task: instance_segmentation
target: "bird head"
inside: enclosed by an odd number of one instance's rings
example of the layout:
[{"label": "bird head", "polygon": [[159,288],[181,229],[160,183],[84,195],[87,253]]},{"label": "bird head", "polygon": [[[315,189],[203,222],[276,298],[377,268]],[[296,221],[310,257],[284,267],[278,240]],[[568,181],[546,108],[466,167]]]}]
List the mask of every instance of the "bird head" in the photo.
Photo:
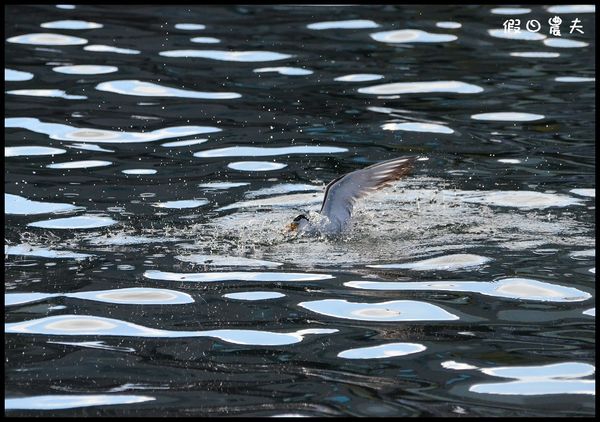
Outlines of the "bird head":
[{"label": "bird head", "polygon": [[288,231],[293,232],[297,232],[297,231],[302,229],[309,221],[307,217],[305,215],[301,214],[296,217],[288,226]]}]

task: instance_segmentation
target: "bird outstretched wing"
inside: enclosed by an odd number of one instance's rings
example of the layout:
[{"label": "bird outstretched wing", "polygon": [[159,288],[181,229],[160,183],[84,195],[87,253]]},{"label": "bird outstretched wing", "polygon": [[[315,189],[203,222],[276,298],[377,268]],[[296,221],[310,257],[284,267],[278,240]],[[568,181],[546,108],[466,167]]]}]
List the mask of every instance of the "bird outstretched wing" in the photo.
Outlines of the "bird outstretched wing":
[{"label": "bird outstretched wing", "polygon": [[351,172],[340,177],[332,181],[326,188],[325,195],[321,209],[320,214],[326,216],[332,224],[337,225],[341,228],[345,227],[349,220],[356,200],[389,184],[401,178],[410,173],[418,157],[412,156],[404,156],[372,165],[368,167]]}]

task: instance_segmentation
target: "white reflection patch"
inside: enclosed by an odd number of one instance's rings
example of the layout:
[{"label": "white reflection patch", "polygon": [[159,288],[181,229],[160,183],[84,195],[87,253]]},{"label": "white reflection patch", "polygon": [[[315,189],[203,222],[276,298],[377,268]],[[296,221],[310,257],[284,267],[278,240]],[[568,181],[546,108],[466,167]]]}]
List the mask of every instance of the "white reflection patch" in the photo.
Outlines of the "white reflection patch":
[{"label": "white reflection patch", "polygon": [[206,43],[210,44],[215,43],[220,43],[220,40],[216,38],[212,37],[195,37],[190,39],[191,42],[200,43]]},{"label": "white reflection patch", "polygon": [[47,168],[56,169],[77,169],[98,167],[102,167],[112,165],[112,162],[108,161],[98,160],[84,160],[80,161],[74,161],[59,163],[50,164],[46,165]]},{"label": "white reflection patch", "polygon": [[360,29],[375,28],[380,26],[377,23],[371,20],[343,20],[339,21],[331,21],[319,22],[306,25],[308,29],[316,30],[335,29]]},{"label": "white reflection patch", "polygon": [[28,410],[45,410],[68,409],[95,406],[120,405],[138,403],[155,400],[154,397],[138,395],[94,394],[83,395],[79,394],[61,395],[48,395],[34,396],[15,398],[5,398],[5,409],[10,410],[15,410],[19,409]]},{"label": "white reflection patch", "polygon": [[92,75],[105,74],[112,73],[118,71],[118,68],[114,66],[87,65],[71,65],[69,66],[57,66],[52,68],[53,71],[58,73],[78,75]]},{"label": "white reflection patch", "polygon": [[71,298],[117,304],[142,305],[176,305],[192,303],[194,302],[193,298],[188,294],[172,290],[152,288],[125,288],[119,289],[69,293],[5,293],[5,306],[18,305],[26,304],[61,296]]},{"label": "white reflection patch", "polygon": [[428,43],[449,42],[457,40],[457,36],[450,34],[435,34],[420,30],[407,29],[405,30],[398,30],[379,32],[371,34],[370,35],[375,41],[390,43],[411,43],[415,42],[424,43]]},{"label": "white reflection patch", "polygon": [[23,128],[38,133],[46,134],[51,139],[67,141],[72,141],[96,143],[134,143],[149,142],[176,137],[180,137],[207,133],[220,132],[219,128],[207,126],[185,126],[169,127],[146,132],[134,132],[118,131],[90,128],[79,128],[62,124],[41,122],[38,118],[22,117],[17,118],[5,118],[5,128]]},{"label": "white reflection patch", "polygon": [[185,57],[204,58],[222,61],[243,62],[257,62],[283,60],[292,57],[292,55],[266,51],[233,51],[211,50],[172,50],[159,52],[159,55],[166,57]]},{"label": "white reflection patch", "polygon": [[262,68],[257,68],[252,71],[256,73],[269,72],[274,72],[278,73],[282,75],[295,76],[300,76],[309,75],[314,73],[312,70],[300,68],[292,67],[266,67]]},{"label": "white reflection patch", "polygon": [[514,57],[540,58],[555,58],[560,56],[560,53],[554,52],[511,52],[510,55]]},{"label": "white reflection patch", "polygon": [[5,214],[34,215],[48,213],[59,213],[79,211],[86,209],[83,207],[78,207],[72,204],[60,203],[55,203],[30,200],[26,198],[16,195],[5,193]]},{"label": "white reflection patch", "polygon": [[497,38],[507,39],[514,40],[521,40],[530,41],[543,40],[547,36],[538,32],[523,31],[517,32],[509,32],[502,29],[489,29],[488,32],[490,36]]},{"label": "white reflection patch", "polygon": [[5,81],[25,81],[33,79],[34,75],[32,73],[28,72],[21,71],[9,69],[5,68]]},{"label": "white reflection patch", "polygon": [[450,134],[454,133],[454,130],[445,126],[439,124],[425,123],[410,122],[404,123],[393,123],[388,123],[381,125],[382,129],[392,131],[396,131],[398,130],[403,131],[420,132],[437,133]]},{"label": "white reflection patch", "polygon": [[83,49],[87,51],[98,52],[108,52],[120,54],[128,54],[132,55],[141,53],[141,51],[133,49],[118,48],[113,46],[101,45],[93,44],[95,45],[86,45]]},{"label": "white reflection patch", "polygon": [[5,255],[30,256],[58,259],[74,259],[79,260],[89,258],[95,256],[92,254],[79,253],[65,250],[54,250],[46,248],[36,247],[25,244],[11,246],[5,245]]},{"label": "white reflection patch", "polygon": [[69,29],[74,30],[93,29],[102,28],[103,25],[95,22],[91,22],[80,20],[58,20],[60,21],[55,21],[43,23],[40,26],[44,28],[51,29]]},{"label": "white reflection patch", "polygon": [[39,146],[25,146],[21,147],[5,147],[5,157],[32,156],[54,155],[66,153],[66,150],[62,149],[49,147]]},{"label": "white reflection patch", "polygon": [[586,5],[559,5],[548,7],[547,10],[550,13],[562,14],[577,13],[595,13],[595,4],[588,4]]},{"label": "white reflection patch", "polygon": [[233,162],[228,164],[227,167],[235,170],[242,171],[268,171],[279,170],[287,167],[287,164],[273,162],[257,161],[243,161],[239,162]]},{"label": "white reflection patch", "polygon": [[575,302],[584,301],[591,298],[590,294],[575,288],[542,282],[534,279],[518,278],[506,278],[491,282],[465,281],[451,281],[397,282],[351,281],[343,284],[348,287],[363,289],[394,291],[418,291],[423,290],[479,293],[488,296],[507,298],[512,299],[551,302]]},{"label": "white reflection patch", "polygon": [[262,282],[283,281],[293,282],[302,281],[316,281],[328,279],[332,279],[333,275],[325,274],[277,272],[211,272],[189,273],[181,273],[165,272],[158,270],[148,270],[144,272],[143,276],[150,279],[170,281],[197,282],[241,281],[258,281]]},{"label": "white reflection patch", "polygon": [[427,82],[413,82],[391,83],[371,86],[357,89],[359,93],[378,95],[407,94],[418,93],[438,93],[442,92],[449,93],[453,93],[470,94],[482,92],[484,89],[476,85],[466,83],[458,81],[429,81]]},{"label": "white reflection patch", "polygon": [[349,302],[345,300],[331,299],[303,302],[297,305],[319,314],[340,318],[364,321],[394,322],[403,321],[434,321],[441,320],[445,321],[458,320],[459,317],[446,311],[440,307],[424,302],[408,300],[403,300],[383,302],[371,304],[363,303]]},{"label": "white reflection patch", "polygon": [[367,267],[392,269],[397,268],[408,269],[420,271],[439,270],[443,270],[450,271],[477,266],[480,266],[491,261],[493,259],[487,257],[470,254],[453,254],[410,263],[398,264],[366,265]]},{"label": "white reflection patch", "polygon": [[22,322],[5,324],[5,333],[52,335],[81,335],[132,337],[173,338],[208,337],[216,338],[229,343],[260,346],[278,346],[294,344],[302,341],[306,335],[315,334],[331,334],[339,331],[335,329],[318,329],[310,328],[288,333],[282,333],[267,331],[236,329],[221,329],[202,331],[174,331],[150,328],[132,323],[115,319],[84,315],[62,315],[48,317]]},{"label": "white reflection patch", "polygon": [[9,38],[5,41],[12,43],[35,45],[80,45],[88,43],[87,39],[72,36],[50,33],[32,33],[30,34],[26,34]]},{"label": "white reflection patch", "polygon": [[118,222],[108,217],[99,217],[89,215],[91,216],[80,216],[34,222],[27,224],[27,226],[33,227],[55,229],[86,229],[106,227],[116,224]]},{"label": "white reflection patch", "polygon": [[546,116],[537,114],[530,113],[512,112],[495,112],[491,113],[487,113],[475,114],[470,117],[475,120],[496,121],[512,121],[516,122],[529,121],[533,121],[542,119]]},{"label": "white reflection patch", "polygon": [[436,26],[440,28],[447,29],[457,29],[462,27],[462,24],[458,22],[450,21],[441,21],[436,23]]},{"label": "white reflection patch", "polygon": [[334,78],[335,81],[348,82],[363,82],[382,79],[385,77],[379,74],[349,74]]},{"label": "white reflection patch", "polygon": [[546,46],[558,48],[580,48],[589,46],[589,43],[581,41],[559,38],[550,38],[543,41]]},{"label": "white reflection patch", "polygon": [[84,100],[88,98],[87,96],[75,95],[68,95],[65,91],[57,89],[24,89],[22,90],[16,90],[6,91],[7,94],[15,95],[28,96],[42,97],[55,98],[62,98],[70,100]]},{"label": "white reflection patch", "polygon": [[249,292],[241,292],[226,294],[222,296],[229,299],[248,301],[253,301],[270,300],[285,297],[285,295],[281,293],[276,292],[262,291],[253,291]]},{"label": "white reflection patch", "polygon": [[413,343],[390,343],[382,345],[345,350],[337,354],[338,357],[348,359],[378,359],[402,356],[421,352],[427,349],[424,345]]},{"label": "white reflection patch", "polygon": [[192,200],[181,200],[173,201],[159,202],[152,204],[152,206],[160,208],[178,209],[195,208],[205,205],[209,203],[209,201],[205,199],[194,199]]},{"label": "white reflection patch", "polygon": [[315,146],[307,145],[305,146],[279,147],[252,147],[236,146],[197,152],[193,154],[196,157],[234,157],[238,156],[245,157],[276,156],[279,155],[302,154],[314,154],[337,153],[348,152],[346,148],[323,146]]},{"label": "white reflection patch", "polygon": [[171,97],[186,98],[209,99],[233,99],[240,98],[241,94],[233,92],[206,92],[186,90],[169,87],[153,83],[136,80],[118,80],[116,81],[102,82],[96,86],[96,90],[115,93],[124,95],[150,97]]},{"label": "white reflection patch", "polygon": [[463,202],[483,204],[492,206],[513,207],[524,209],[543,209],[551,207],[565,207],[573,205],[579,206],[583,205],[582,200],[565,195],[545,193],[529,191],[492,191],[490,192],[483,192],[479,194],[475,192],[466,193],[462,198]]}]

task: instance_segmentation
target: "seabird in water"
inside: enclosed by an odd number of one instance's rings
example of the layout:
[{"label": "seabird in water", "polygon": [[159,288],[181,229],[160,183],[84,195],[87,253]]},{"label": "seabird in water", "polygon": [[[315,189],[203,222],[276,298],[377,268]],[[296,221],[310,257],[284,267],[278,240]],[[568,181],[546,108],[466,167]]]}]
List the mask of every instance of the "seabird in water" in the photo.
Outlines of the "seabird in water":
[{"label": "seabird in water", "polygon": [[374,164],[365,168],[348,173],[337,178],[327,185],[321,209],[320,208],[318,221],[312,221],[304,214],[297,216],[288,227],[289,231],[307,235],[338,235],[347,227],[350,220],[354,204],[359,199],[370,193],[382,188],[399,179],[409,174],[417,160],[427,160],[427,158],[412,156],[404,156],[398,158]]}]

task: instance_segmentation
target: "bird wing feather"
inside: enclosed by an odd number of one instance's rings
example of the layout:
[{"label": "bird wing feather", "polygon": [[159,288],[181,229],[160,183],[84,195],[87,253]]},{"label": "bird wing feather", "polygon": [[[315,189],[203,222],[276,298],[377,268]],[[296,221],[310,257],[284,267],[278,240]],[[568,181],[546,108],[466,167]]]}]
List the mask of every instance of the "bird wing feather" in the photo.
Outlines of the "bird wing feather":
[{"label": "bird wing feather", "polygon": [[332,181],[326,188],[325,195],[321,209],[320,214],[326,216],[332,224],[337,225],[342,228],[347,224],[350,219],[354,204],[360,198],[385,186],[392,182],[401,178],[410,173],[417,158],[413,156],[404,156],[372,165],[368,167],[351,172]]}]

